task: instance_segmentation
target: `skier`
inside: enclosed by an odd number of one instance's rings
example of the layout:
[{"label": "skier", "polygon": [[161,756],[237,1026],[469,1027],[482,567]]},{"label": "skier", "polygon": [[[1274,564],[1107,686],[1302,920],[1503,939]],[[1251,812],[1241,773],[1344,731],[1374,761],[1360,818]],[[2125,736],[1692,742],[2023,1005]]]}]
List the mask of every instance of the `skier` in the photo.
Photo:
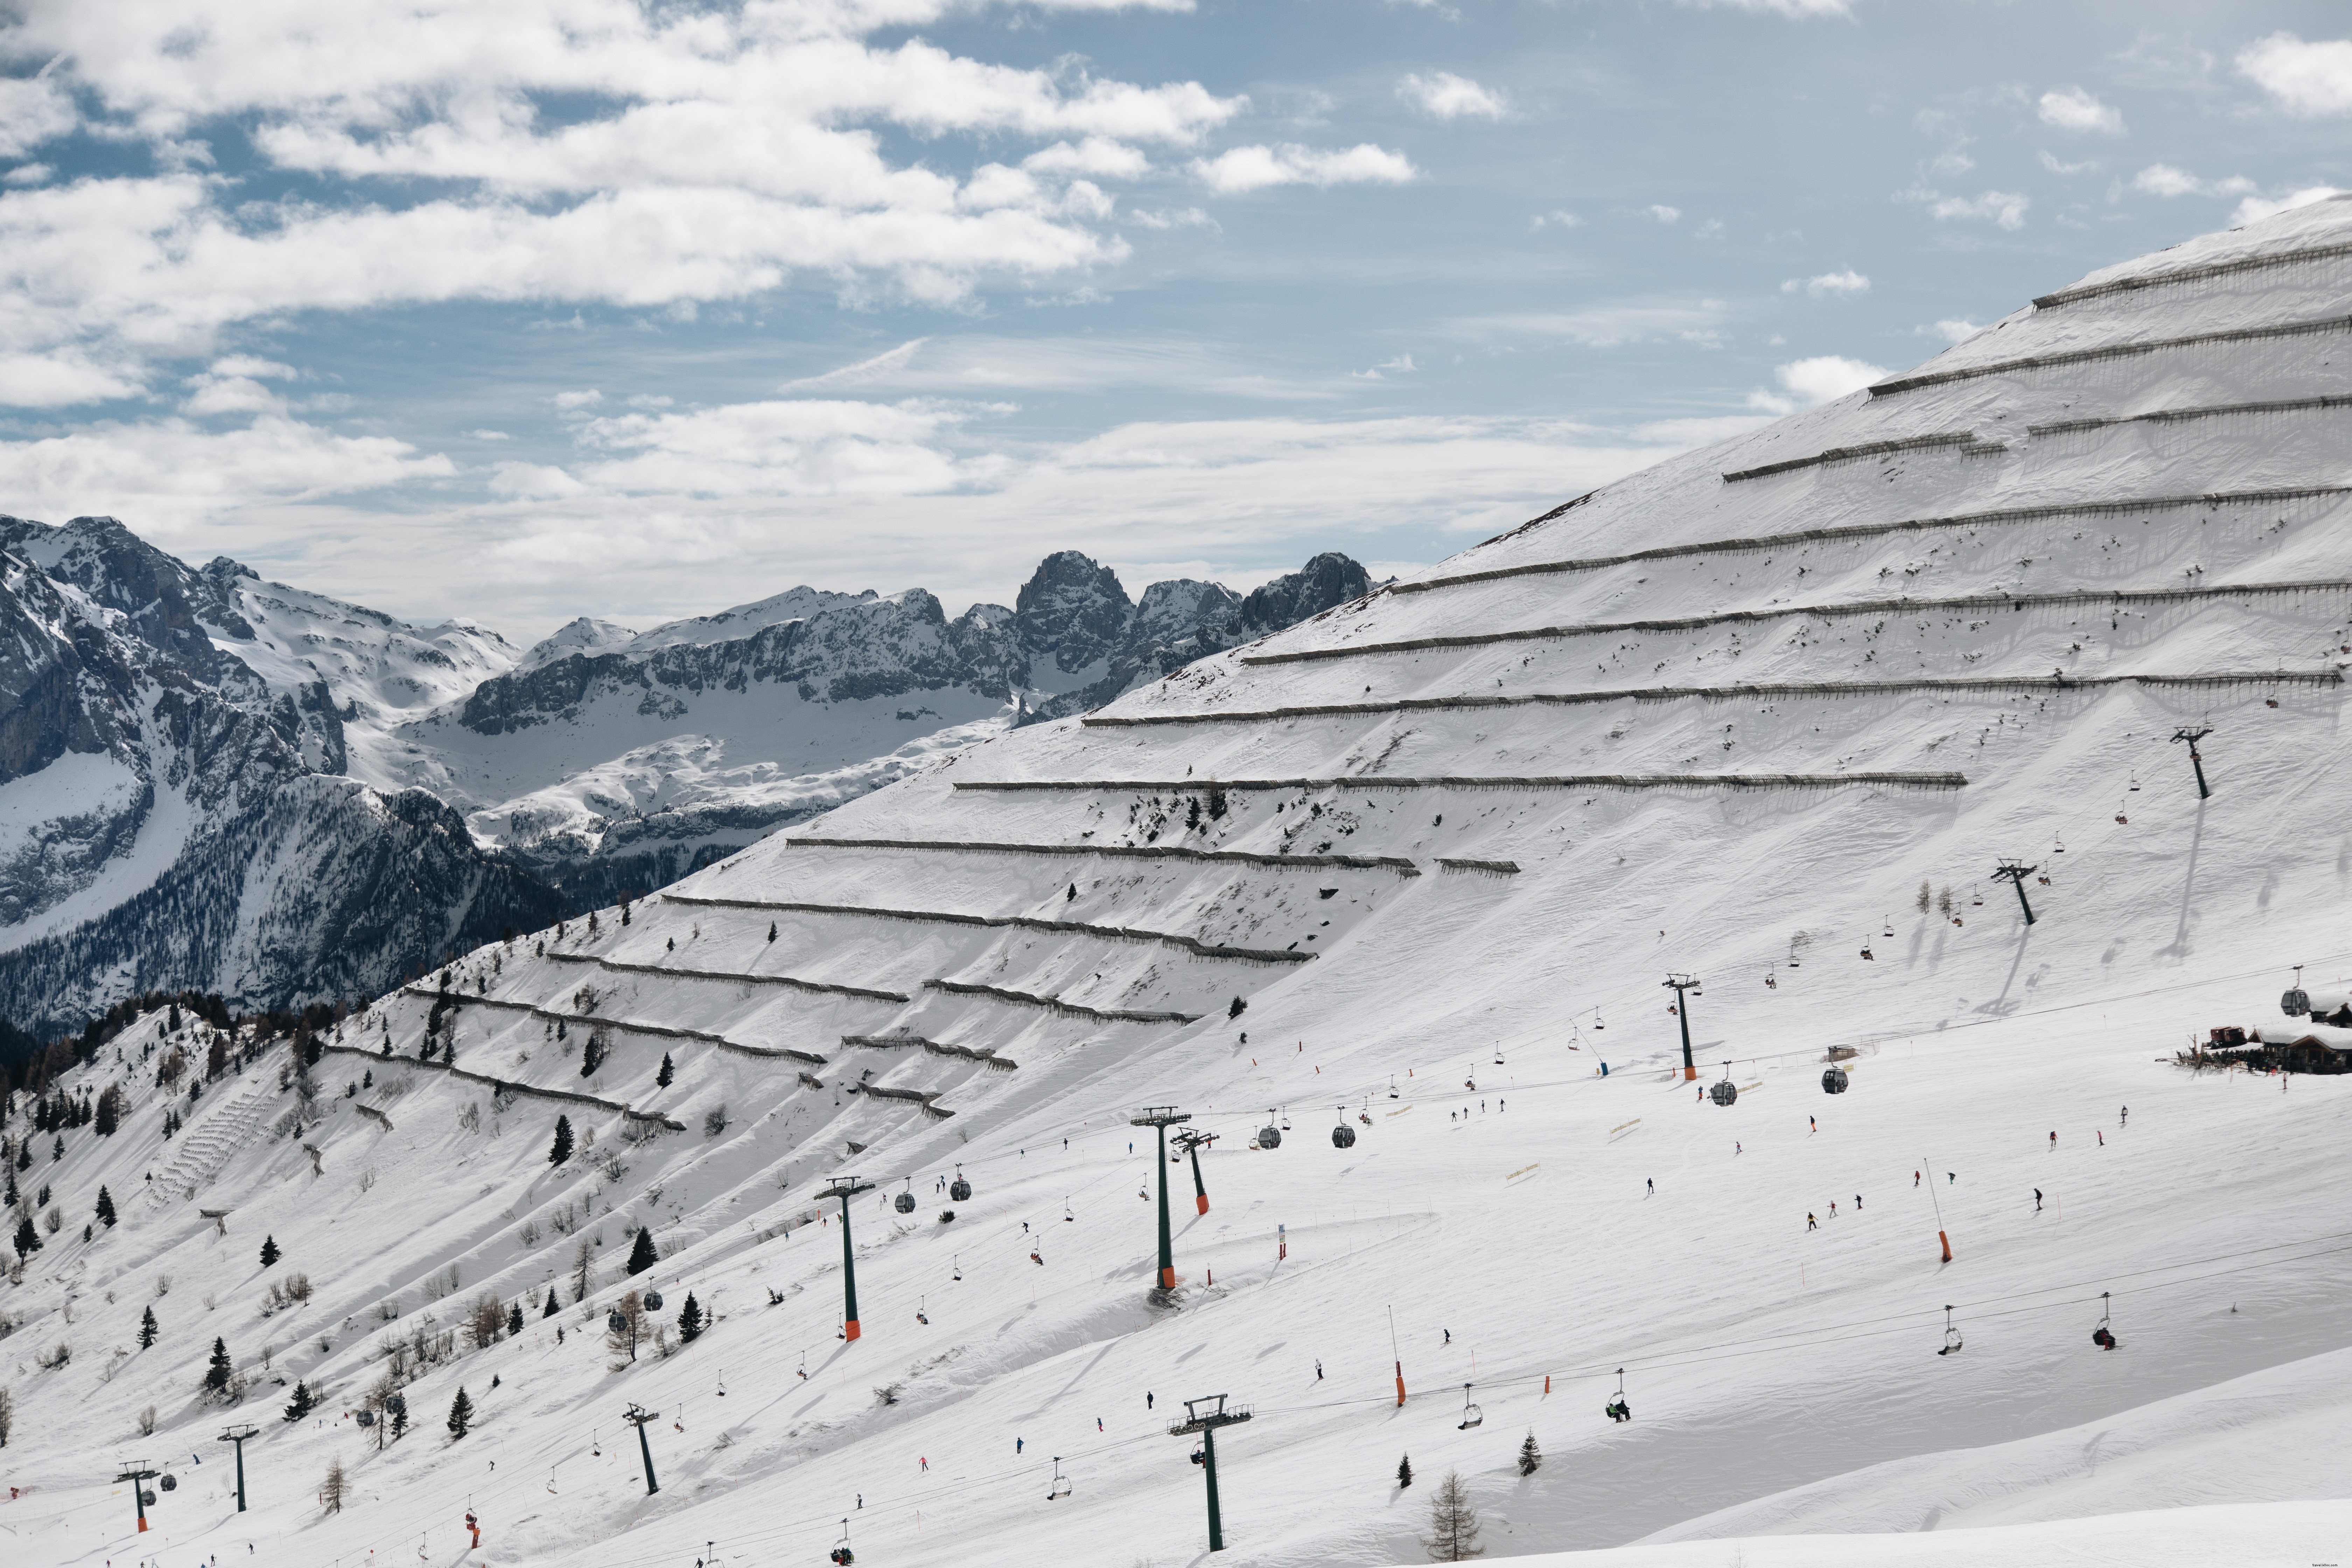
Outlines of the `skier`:
[{"label": "skier", "polygon": [[2128,1106],[2124,1106],[2121,1110],[2119,1125],[2127,1125],[2128,1112]]},{"label": "skier", "polygon": [[1833,1199],[1830,1205],[1832,1217],[1836,1217],[1838,1212]]},{"label": "skier", "polygon": [[1948,1172],[1948,1184],[1956,1184],[1956,1173]]},{"label": "skier", "polygon": [[1316,1363],[1316,1381],[1319,1382],[1323,1380],[1324,1374],[1322,1364],[1318,1357]]},{"label": "skier", "polygon": [[2118,1342],[2107,1327],[2103,1324],[2094,1331],[2093,1339],[2094,1342],[2105,1350],[2112,1350],[2117,1347]]},{"label": "skier", "polygon": [[1654,1179],[1645,1179],[1647,1187],[1645,1196],[1654,1194]]},{"label": "skier", "polygon": [[1744,1147],[1739,1141],[1735,1140],[1735,1156],[1738,1155],[1744,1152]]},{"label": "skier", "polygon": [[2050,1147],[2053,1152],[2057,1140],[2056,1134],[2053,1129],[2049,1135],[2049,1142]]},{"label": "skier", "polygon": [[1450,1328],[1444,1331],[1444,1345],[1449,1346],[1451,1342]]},{"label": "skier", "polygon": [[2034,1191],[2034,1196],[2036,1206],[2035,1212],[2042,1212],[2043,1193],[2037,1187]]},{"label": "skier", "polygon": [[2097,1140],[2099,1147],[2104,1147],[2104,1139],[2103,1131],[2096,1133]]},{"label": "skier", "polygon": [[1105,1428],[1102,1419],[1098,1415],[1097,1420],[1097,1426],[1098,1433],[1103,1432]]},{"label": "skier", "polygon": [[928,1473],[928,1460],[927,1457],[919,1457],[919,1461],[920,1468],[920,1473]]},{"label": "skier", "polygon": [[1809,1115],[1809,1136],[1818,1131],[1818,1123],[1816,1118]]},{"label": "skier", "polygon": [[1863,1205],[1863,1202],[1861,1194],[1857,1194],[1854,1197],[1854,1206],[1858,1211]]},{"label": "skier", "polygon": [[1154,1395],[1152,1392],[1147,1390],[1147,1410],[1150,1409],[1154,1403]]},{"label": "skier", "polygon": [[1016,1457],[1021,1453],[1024,1446],[1025,1440],[1016,1436]]},{"label": "skier", "polygon": [[1809,1212],[1807,1227],[1808,1231],[1818,1229],[1818,1222],[1814,1215]]},{"label": "skier", "polygon": [[1915,1168],[1915,1189],[1920,1184],[1921,1175],[1920,1172]]}]

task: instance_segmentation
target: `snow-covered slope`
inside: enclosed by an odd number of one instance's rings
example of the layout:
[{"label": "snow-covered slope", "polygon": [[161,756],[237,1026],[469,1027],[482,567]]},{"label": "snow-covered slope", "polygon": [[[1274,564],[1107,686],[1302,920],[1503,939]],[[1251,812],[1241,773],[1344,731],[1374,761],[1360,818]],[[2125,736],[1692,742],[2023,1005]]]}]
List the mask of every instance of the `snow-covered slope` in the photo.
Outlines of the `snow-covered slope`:
[{"label": "snow-covered slope", "polygon": [[[2232,268],[2038,306],[1894,383],[1635,477],[1406,583],[1137,690],[1106,710],[992,737],[619,911],[488,949],[341,1025],[302,1102],[281,1040],[214,1082],[168,1144],[142,1019],[68,1083],[129,1087],[125,1130],[33,1151],[65,1219],[10,1291],[12,1530],[45,1562],[172,1552],[458,1561],[469,1507],[491,1563],[820,1563],[845,1531],[866,1563],[1189,1563],[1203,1545],[1202,1475],[1168,1427],[1182,1399],[1224,1394],[1254,1413],[1217,1443],[1229,1563],[1414,1562],[1435,1482],[1461,1471],[1495,1556],[1623,1545],[1612,1563],[2310,1560],[2344,1528],[2345,1148],[2352,1079],[2186,1071],[2174,1057],[2213,1025],[2264,1022],[2292,973],[2338,986],[2352,848],[2337,800],[2352,570],[2343,423],[2352,202],[2327,203],[2127,265],[2121,278]],[[1131,1118],[1172,1104],[1209,1133],[1206,1214]],[[413,1430],[381,1455],[351,1419],[399,1343]],[[598,1327],[629,1285],[656,1284],[671,1351],[610,1345]],[[138,1548],[117,1466],[142,1457],[181,1479]],[[215,1335],[255,1382],[235,1414],[194,1396]],[[437,1347],[478,1291],[523,1310],[520,1331]],[[818,1194],[851,1174],[860,1339],[843,1340],[843,1212]],[[215,1430],[243,1415],[256,1511],[234,1514]],[[1155,1184],[1175,1187],[1174,1292],[1155,1296]],[[99,1189],[143,1194],[114,1230],[78,1240]],[[1967,1535],[1820,1544],[1792,1532],[1937,1529]],[[289,1424],[273,1375],[324,1389],[324,1410]],[[315,1494],[331,1458],[352,1478],[346,1510],[322,1517]],[[623,1415],[635,1403],[662,1484],[650,1497]],[[682,1350],[674,1329],[688,1294],[719,1321]],[[634,1283],[620,1269],[641,1224],[663,1256]],[[289,1270],[309,1275],[310,1300],[264,1313]],[[478,1425],[454,1440],[443,1420],[462,1384]],[[1776,1544],[1638,1539],[1788,1531]],[[2179,730],[2203,728],[2201,799]],[[558,1113],[584,1146],[548,1163]],[[1822,1090],[1833,1047],[1852,1088]]]}]

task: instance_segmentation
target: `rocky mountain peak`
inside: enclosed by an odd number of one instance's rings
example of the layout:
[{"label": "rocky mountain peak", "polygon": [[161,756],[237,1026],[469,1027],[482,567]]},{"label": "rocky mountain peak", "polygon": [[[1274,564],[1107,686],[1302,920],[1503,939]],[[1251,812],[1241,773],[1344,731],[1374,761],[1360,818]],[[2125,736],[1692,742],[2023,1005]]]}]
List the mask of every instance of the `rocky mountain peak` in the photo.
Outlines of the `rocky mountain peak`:
[{"label": "rocky mountain peak", "polygon": [[1016,621],[1023,644],[1035,656],[1049,657],[1054,668],[1066,677],[1106,660],[1127,640],[1134,617],[1134,606],[1115,573],[1077,551],[1062,551],[1046,556],[1016,597]]}]

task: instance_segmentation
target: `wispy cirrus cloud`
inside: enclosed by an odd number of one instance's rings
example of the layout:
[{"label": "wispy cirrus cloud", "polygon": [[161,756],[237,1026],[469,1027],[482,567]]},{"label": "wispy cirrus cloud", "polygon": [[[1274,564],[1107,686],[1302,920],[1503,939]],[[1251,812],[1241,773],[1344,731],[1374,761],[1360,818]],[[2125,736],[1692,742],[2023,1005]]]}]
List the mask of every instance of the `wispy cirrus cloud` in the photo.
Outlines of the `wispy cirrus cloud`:
[{"label": "wispy cirrus cloud", "polygon": [[1280,185],[1303,184],[1323,187],[1358,184],[1404,184],[1418,177],[1418,172],[1406,156],[1367,142],[1345,149],[1317,149],[1295,144],[1241,146],[1192,164],[1193,174],[1214,192],[1225,195],[1245,194]]}]

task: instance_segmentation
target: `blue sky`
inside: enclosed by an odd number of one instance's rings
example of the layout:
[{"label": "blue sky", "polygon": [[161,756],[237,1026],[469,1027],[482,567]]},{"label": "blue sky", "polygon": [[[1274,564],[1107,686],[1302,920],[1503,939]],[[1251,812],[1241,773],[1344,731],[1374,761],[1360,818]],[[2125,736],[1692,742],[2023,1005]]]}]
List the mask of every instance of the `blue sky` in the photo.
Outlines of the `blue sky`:
[{"label": "blue sky", "polygon": [[50,520],[106,511],[192,560],[230,552],[274,576],[420,619],[466,615],[526,640],[580,613],[645,625],[810,584],[1005,601],[1045,551],[1082,548],[1141,584],[1177,574],[1247,585],[1330,548],[1389,570],[1430,561],[1643,463],[1847,390],[2089,270],[2352,182],[2352,44],[2341,5],[1717,0],[1715,4],[1338,0],[797,0],[650,7],[615,0],[19,4],[0,41],[0,510]]}]

